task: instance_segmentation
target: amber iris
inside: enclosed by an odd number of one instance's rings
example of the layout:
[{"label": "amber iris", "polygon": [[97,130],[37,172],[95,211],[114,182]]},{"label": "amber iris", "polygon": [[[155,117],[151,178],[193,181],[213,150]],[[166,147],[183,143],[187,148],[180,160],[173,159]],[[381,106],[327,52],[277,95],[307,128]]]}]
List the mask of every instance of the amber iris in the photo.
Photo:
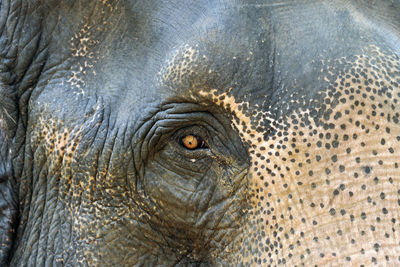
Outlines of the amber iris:
[{"label": "amber iris", "polygon": [[198,148],[199,144],[199,141],[197,137],[193,135],[187,135],[182,138],[182,144],[183,144],[185,148],[190,149],[194,149]]}]

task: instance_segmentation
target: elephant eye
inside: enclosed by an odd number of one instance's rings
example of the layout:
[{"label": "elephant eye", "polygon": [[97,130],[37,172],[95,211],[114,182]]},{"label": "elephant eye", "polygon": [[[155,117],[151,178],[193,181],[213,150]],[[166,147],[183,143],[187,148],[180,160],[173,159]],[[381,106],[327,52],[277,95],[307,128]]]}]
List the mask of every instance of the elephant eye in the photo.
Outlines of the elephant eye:
[{"label": "elephant eye", "polygon": [[190,134],[182,137],[181,136],[180,143],[183,147],[184,147],[189,150],[193,150],[203,148],[207,148],[207,145],[205,141],[200,137],[195,135]]}]

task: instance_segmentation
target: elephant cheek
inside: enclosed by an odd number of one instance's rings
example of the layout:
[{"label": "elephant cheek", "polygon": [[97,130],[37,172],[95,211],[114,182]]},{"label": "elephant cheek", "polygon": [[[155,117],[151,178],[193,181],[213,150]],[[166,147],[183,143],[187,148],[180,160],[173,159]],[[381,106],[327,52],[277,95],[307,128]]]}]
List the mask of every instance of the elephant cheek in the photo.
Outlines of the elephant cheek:
[{"label": "elephant cheek", "polygon": [[[397,114],[400,89],[388,79],[376,77],[385,77],[382,66],[374,66],[369,59],[361,57],[357,64],[366,66],[363,70],[364,79],[355,80],[350,67],[348,74],[339,75],[332,83],[335,91],[341,92],[339,105],[332,105],[334,98],[328,90],[322,100],[322,116],[317,120],[309,120],[312,110],[296,110],[288,116],[283,118],[281,124],[264,115],[262,120],[271,122],[275,129],[274,135],[264,138],[265,131],[260,131],[243,110],[243,106],[251,107],[250,103],[239,103],[227,93],[220,94],[214,93],[214,102],[229,108],[237,119],[232,121],[233,127],[237,129],[243,141],[249,144],[249,153],[251,157],[250,211],[235,250],[240,252],[233,261],[254,264],[286,264],[290,265],[333,264],[345,265],[350,263],[367,264],[391,261],[397,262],[400,251],[398,233],[400,173],[398,169],[399,159],[396,155],[400,149],[400,127]],[[390,58],[378,51],[380,62],[387,62]],[[391,70],[386,70],[386,77],[390,76]],[[390,65],[397,64],[392,61]],[[354,67],[353,72],[358,70]]]}]

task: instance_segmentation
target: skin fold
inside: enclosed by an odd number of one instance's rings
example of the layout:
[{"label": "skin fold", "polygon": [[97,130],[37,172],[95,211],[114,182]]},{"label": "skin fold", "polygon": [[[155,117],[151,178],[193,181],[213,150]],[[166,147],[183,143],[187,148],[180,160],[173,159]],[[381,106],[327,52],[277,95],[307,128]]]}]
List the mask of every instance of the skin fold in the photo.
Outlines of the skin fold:
[{"label": "skin fold", "polygon": [[400,169],[400,105],[400,4],[396,1],[182,1],[163,1],[109,0],[97,1],[1,0],[0,8],[0,266],[386,266],[398,266],[400,262]]}]

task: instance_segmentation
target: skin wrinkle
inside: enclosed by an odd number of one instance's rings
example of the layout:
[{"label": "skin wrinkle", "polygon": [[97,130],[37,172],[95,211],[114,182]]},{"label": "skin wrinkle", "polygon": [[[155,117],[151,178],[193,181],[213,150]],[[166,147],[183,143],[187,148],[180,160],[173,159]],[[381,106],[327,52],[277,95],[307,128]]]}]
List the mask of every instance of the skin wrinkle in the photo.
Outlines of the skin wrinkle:
[{"label": "skin wrinkle", "polygon": [[[193,123],[193,121],[202,120],[203,120],[203,114],[207,116],[209,115],[208,113],[198,112],[199,113],[192,113],[190,118],[187,117],[187,114],[175,114],[171,117],[167,118],[163,118],[162,114],[158,119],[158,115],[156,115],[151,128],[151,132],[150,137],[148,133],[146,136],[149,136],[146,140],[142,145],[142,147],[153,147],[153,145],[151,145],[147,146],[146,143],[149,142],[149,144],[155,143],[156,142],[151,139],[154,139],[153,136],[157,132],[161,125],[169,125],[173,126],[173,122],[180,123],[180,124],[188,122]],[[202,121],[196,123],[200,125],[204,124],[208,128],[210,127],[218,133],[218,129],[216,129],[211,125],[216,125],[216,123],[207,123],[204,119],[204,122]],[[211,118],[207,118],[207,120],[214,120],[214,118],[209,117]],[[169,117],[172,114],[168,114]],[[168,127],[164,129],[169,129]],[[164,133],[165,137],[166,133]],[[151,141],[146,141],[149,140]]]},{"label": "skin wrinkle", "polygon": [[[104,174],[108,173],[108,166],[110,166],[106,164],[105,170],[101,170],[99,166],[101,166],[101,158],[105,158],[104,157],[101,152],[104,152],[107,139],[108,138],[102,138],[103,140],[96,158],[96,165],[95,172],[93,175],[93,181],[92,185],[93,197],[94,201],[96,201],[97,185],[98,182]],[[104,109],[101,109],[101,114],[100,121],[102,121],[97,130],[96,129],[95,137],[98,137],[100,129],[102,125],[105,125],[102,131],[104,128],[106,132],[104,136],[108,136],[109,130],[109,117],[104,114],[105,113]],[[110,163],[110,159],[107,160],[107,162]]]},{"label": "skin wrinkle", "polygon": [[[197,191],[193,190],[189,190],[185,188],[181,187],[180,188],[185,190],[186,191],[191,192],[193,193]],[[169,183],[168,180],[164,180],[166,183],[172,186],[173,185]],[[157,177],[162,177],[161,173],[158,173]],[[197,186],[197,189],[199,185],[200,187],[201,182],[200,180]],[[207,175],[206,176],[207,170],[202,177],[208,176]],[[214,194],[212,193],[208,193],[208,195],[212,196]],[[210,207],[206,202],[206,205],[204,205]],[[212,200],[210,198],[206,198],[209,199],[208,201]],[[159,168],[152,168],[156,170]],[[154,162],[158,162],[159,163],[156,159]],[[166,168],[164,167],[166,166],[162,167],[162,169]],[[222,202],[225,199],[221,199]],[[217,188],[213,187],[215,191],[215,189]],[[204,198],[200,198],[203,200],[204,200]],[[210,165],[209,170],[211,167]],[[178,185],[173,186],[175,187]],[[163,164],[159,165],[162,166],[162,165]],[[228,195],[227,198],[229,197]],[[176,195],[175,193],[174,195]],[[183,202],[185,202],[184,200]],[[179,186],[178,187],[179,189]]]},{"label": "skin wrinkle", "polygon": [[[205,207],[209,207],[211,206],[210,203],[212,199],[213,193],[215,192],[216,188],[217,187],[212,187],[211,190],[213,191],[208,194],[207,198],[200,198],[198,202],[202,202],[203,200],[204,204],[201,206]],[[206,172],[203,174],[199,184],[196,186],[195,190],[198,192],[199,185],[200,185],[202,181],[204,181],[205,178],[211,168],[211,165]],[[198,213],[197,217],[196,218],[196,222],[197,222],[195,226],[198,228],[200,228],[198,224],[201,220],[200,221],[200,216],[204,216],[204,214]],[[198,208],[200,204],[197,204],[196,209],[198,210],[202,210]]]},{"label": "skin wrinkle", "polygon": [[[52,141],[56,139],[50,139],[50,141],[52,145],[50,146],[44,145],[49,148],[48,152],[51,156],[52,153],[54,158],[60,156],[60,162],[64,162],[62,163],[67,164],[69,163],[69,160],[65,161],[66,157],[64,157],[64,151],[66,151],[69,155],[69,153],[73,153],[73,150],[72,152],[68,146],[65,150],[58,149],[54,149],[51,147],[54,147],[54,141]],[[68,138],[68,136],[66,132],[64,136],[64,134],[60,134],[59,136],[62,137],[58,139],[65,143],[59,143],[56,145],[60,147],[65,147],[66,145],[66,141]],[[59,151],[62,151],[61,155],[57,152]],[[55,165],[54,168],[56,168],[59,166]],[[56,162],[58,161],[53,161]],[[51,166],[50,168],[52,168]]]},{"label": "skin wrinkle", "polygon": [[[119,130],[118,128],[115,133],[111,134],[114,136],[111,141],[112,145],[113,146],[109,148],[110,150],[110,156],[108,160],[109,160],[110,164],[106,164],[107,171],[106,172],[104,175],[108,177],[109,177],[109,179],[113,177],[113,173],[111,170],[111,163],[113,160],[114,162],[113,157],[115,157],[114,153],[118,153],[115,149],[116,143],[118,140],[117,138]],[[111,189],[107,188],[106,190],[108,193],[109,189],[111,194],[112,192],[112,190]],[[111,224],[111,220],[110,222],[105,222],[105,225],[110,224]],[[122,216],[126,213],[125,212],[122,214],[119,215]],[[112,137],[108,137],[107,140],[109,140]],[[109,141],[108,141],[108,145],[106,146],[109,146]],[[106,203],[104,204],[99,204],[101,205],[105,205]],[[116,206],[116,208],[120,208],[118,207]],[[101,183],[98,184],[101,185]],[[112,207],[112,206],[113,205],[109,206]]]},{"label": "skin wrinkle", "polygon": [[[193,193],[196,192],[196,188],[195,188],[192,190],[189,189],[184,187],[183,185],[179,185],[176,183],[169,182],[168,180],[165,180],[166,184],[170,185],[171,186],[177,187],[179,189],[184,189],[184,191],[191,192]],[[177,174],[176,171],[172,170],[169,166],[165,166],[167,165],[160,163],[162,162],[158,160],[154,160],[154,163],[158,164],[161,168],[166,170],[170,172],[170,173],[174,173]],[[200,184],[202,179],[197,183],[197,187]],[[160,173],[156,176],[161,177],[162,177],[161,173]],[[189,169],[185,169],[185,171],[189,171]],[[198,173],[193,172],[192,175]],[[205,174],[201,176],[203,177],[206,176]],[[206,173],[207,171],[203,172]],[[171,176],[173,176],[172,174]]]},{"label": "skin wrinkle", "polygon": [[[47,234],[44,234],[47,237],[44,239],[40,239],[39,242],[39,250],[38,248],[36,259],[39,259],[39,263],[40,262],[40,258],[38,257],[45,257],[46,259],[46,253],[45,251],[41,251],[40,252],[41,248],[40,244],[43,242],[45,248],[48,241],[48,235],[46,232],[45,227],[43,223],[44,220],[47,220],[47,218],[45,218],[46,213],[45,211],[49,204],[48,202],[47,189],[48,186],[46,185],[41,189],[43,190],[41,194],[44,196],[42,202],[43,200],[42,207],[42,211],[43,209],[45,215],[42,216],[41,217],[40,223],[41,227],[39,227],[38,236],[44,235],[41,233],[45,232]],[[42,174],[43,169],[42,169],[39,174],[39,176],[44,176],[44,177],[48,176],[48,173],[47,172]],[[41,199],[39,198],[38,198],[39,200]]]},{"label": "skin wrinkle", "polygon": [[[212,195],[213,195],[212,192],[207,194]],[[154,170],[160,169],[158,168],[154,168]],[[158,160],[153,160],[155,162]],[[228,207],[226,208],[229,208],[229,204]],[[221,219],[219,220],[222,220],[222,216]],[[225,198],[224,198],[225,200],[227,199]],[[158,176],[160,176],[159,174]],[[209,206],[208,204],[207,206]],[[156,176],[157,176],[157,175],[156,174]],[[215,188],[216,190],[216,187]],[[227,195],[227,197],[228,197],[228,196]],[[170,206],[170,205],[169,204],[169,206]],[[207,214],[207,216],[208,216],[208,215]]]},{"label": "skin wrinkle", "polygon": [[[38,201],[39,205],[41,202],[42,207],[37,208],[43,211],[47,210],[45,208],[48,204],[47,199],[47,195],[46,190],[47,192],[47,186],[45,186],[40,188],[41,190],[36,193],[38,197],[37,203]],[[39,181],[43,180],[48,174],[48,171],[43,167],[47,164],[47,160],[41,165],[39,165],[39,169],[38,173],[39,177]],[[40,219],[34,220],[32,220],[38,224],[37,228],[39,228],[37,235],[40,236],[42,231],[44,231],[45,224],[41,223],[46,219],[44,217],[46,216],[41,216]],[[38,253],[41,251],[39,251],[42,246],[39,246],[39,248],[36,252],[36,260],[38,260],[38,256],[43,257],[43,253]],[[49,144],[49,149],[51,150],[54,146],[54,142],[53,142]],[[34,210],[31,216],[37,214],[35,215],[40,214],[40,212]],[[37,242],[41,243],[43,241],[43,242],[47,242],[45,239],[44,240],[38,240]],[[33,196],[36,196],[35,195],[35,191],[34,190]]]},{"label": "skin wrinkle", "polygon": [[[188,193],[194,193],[194,190],[191,190],[178,185],[174,184],[173,188],[169,189],[176,191],[176,189],[181,190]],[[164,205],[162,203],[166,200],[157,200],[157,203]],[[164,180],[167,185],[173,185],[166,180]],[[157,176],[158,177],[162,177],[162,174],[161,176],[159,172]],[[180,195],[176,193],[175,193],[172,195]],[[181,197],[177,197],[177,199],[182,199]],[[174,204],[170,203],[168,204],[171,206]],[[176,206],[176,208],[181,208],[181,205],[180,207]],[[156,170],[155,172],[157,172]]]},{"label": "skin wrinkle", "polygon": [[[221,213],[223,214],[219,219],[215,227],[211,228],[215,231],[217,230],[221,230],[219,228],[220,223],[224,216],[225,216],[229,213],[227,211],[230,207],[230,206],[234,204],[234,201],[227,201],[235,197],[233,193],[231,196],[227,196],[227,197],[220,200],[220,202],[208,207],[208,209],[210,209],[220,205],[225,202],[229,203],[228,204],[228,206],[224,209],[222,209]],[[221,229],[232,228],[236,228],[231,226],[226,226]],[[201,219],[197,219],[198,223],[197,224],[202,224],[200,223],[204,220]],[[204,217],[209,214],[205,213],[201,215]],[[245,175],[240,175],[243,177],[245,177]],[[238,191],[241,189],[240,187]],[[197,226],[199,225],[195,225]]]}]

